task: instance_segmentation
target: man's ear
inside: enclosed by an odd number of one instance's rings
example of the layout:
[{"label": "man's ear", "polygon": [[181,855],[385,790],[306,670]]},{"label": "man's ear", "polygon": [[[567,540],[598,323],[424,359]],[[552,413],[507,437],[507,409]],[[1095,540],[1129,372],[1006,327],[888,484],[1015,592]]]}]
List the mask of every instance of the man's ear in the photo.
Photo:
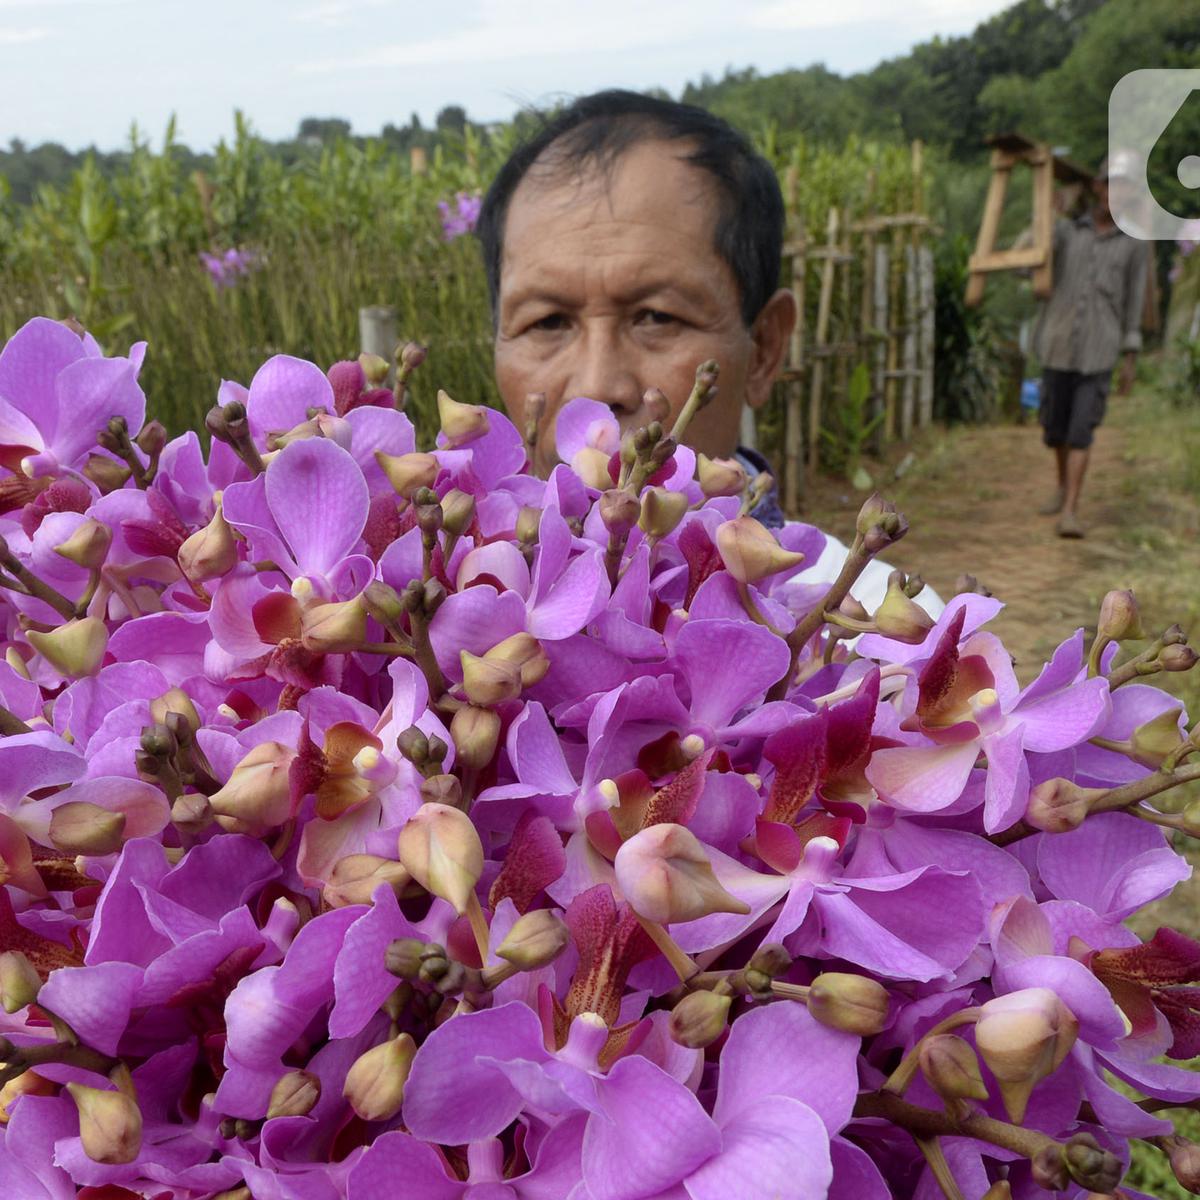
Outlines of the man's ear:
[{"label": "man's ear", "polygon": [[754,409],[761,407],[769,397],[772,385],[782,367],[791,335],[797,319],[796,299],[789,288],[781,288],[772,295],[759,314],[752,327],[753,351],[745,391],[746,402]]}]

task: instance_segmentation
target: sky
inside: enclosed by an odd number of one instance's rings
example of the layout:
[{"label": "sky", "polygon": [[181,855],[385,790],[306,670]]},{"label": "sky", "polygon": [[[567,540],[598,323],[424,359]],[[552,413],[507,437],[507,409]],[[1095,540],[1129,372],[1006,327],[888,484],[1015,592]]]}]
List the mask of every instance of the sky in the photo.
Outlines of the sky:
[{"label": "sky", "polygon": [[55,140],[74,150],[91,144],[110,150],[126,142],[132,122],[157,145],[171,113],[177,115],[179,139],[199,150],[232,133],[234,109],[242,109],[259,132],[272,140],[292,136],[303,116],[344,117],[358,134],[376,133],[387,123],[406,124],[414,110],[428,126],[442,106],[460,103],[476,121],[507,119],[522,106],[611,86],[664,87],[676,97],[687,81],[753,65],[763,74],[818,62],[843,75],[868,68],[933,36],[966,33],[1012,0],[634,0],[453,0],[80,0],[0,0],[0,146],[16,136],[29,144]]}]

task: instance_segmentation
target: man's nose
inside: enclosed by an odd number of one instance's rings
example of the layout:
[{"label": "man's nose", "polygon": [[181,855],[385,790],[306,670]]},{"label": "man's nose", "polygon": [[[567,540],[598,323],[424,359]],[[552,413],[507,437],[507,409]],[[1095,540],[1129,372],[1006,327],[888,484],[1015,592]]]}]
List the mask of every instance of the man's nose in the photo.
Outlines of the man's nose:
[{"label": "man's nose", "polygon": [[622,347],[617,331],[611,328],[592,328],[576,341],[575,352],[566,399],[582,395],[606,404],[618,418],[633,413],[640,407],[642,392],[628,349]]}]

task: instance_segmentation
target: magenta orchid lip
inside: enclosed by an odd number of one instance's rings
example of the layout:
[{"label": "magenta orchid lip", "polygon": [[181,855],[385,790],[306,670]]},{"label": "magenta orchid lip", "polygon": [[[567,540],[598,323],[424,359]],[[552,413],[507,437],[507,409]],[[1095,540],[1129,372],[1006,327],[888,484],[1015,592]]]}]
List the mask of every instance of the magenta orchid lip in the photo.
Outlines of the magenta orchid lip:
[{"label": "magenta orchid lip", "polygon": [[[623,432],[606,406],[577,397],[557,417],[558,467],[536,479],[526,438],[503,414],[438,398],[443,431],[420,445],[381,358],[318,366],[279,354],[245,386],[226,381],[205,423],[212,443],[150,423],[138,377],[146,346],[109,358],[91,338],[38,318],[0,350],[0,1180],[20,1200],[79,1195],[295,1200],[724,1200],[1026,1195],[1032,1186],[1111,1193],[1135,1138],[1154,1139],[1189,1179],[1197,1156],[1159,1111],[1200,1099],[1200,1077],[1167,1062],[1200,1054],[1200,945],[1168,929],[1143,944],[1123,923],[1191,872],[1167,834],[1200,835],[1200,816],[1156,806],[1157,797],[1200,775],[1185,712],[1153,679],[1196,662],[1177,627],[1145,639],[1132,594],[1110,593],[1094,640],[1074,631],[1026,686],[988,625],[1001,601],[970,592],[920,608],[921,581],[877,562],[908,528],[893,504],[872,496],[832,573],[814,571],[827,537],[804,523],[770,532],[748,515],[760,487],[736,464],[696,461],[685,426],[716,385],[708,363],[677,426]],[[889,578],[874,614],[854,594],[868,568]],[[406,380],[424,355],[412,346],[401,355]],[[469,195],[445,221],[473,220]]]}]

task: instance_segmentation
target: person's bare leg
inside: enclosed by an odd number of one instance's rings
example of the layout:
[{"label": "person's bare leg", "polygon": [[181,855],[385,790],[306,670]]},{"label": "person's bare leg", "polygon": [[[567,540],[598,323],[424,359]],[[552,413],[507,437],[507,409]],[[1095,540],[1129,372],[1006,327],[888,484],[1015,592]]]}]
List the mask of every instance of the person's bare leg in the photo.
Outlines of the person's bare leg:
[{"label": "person's bare leg", "polygon": [[1063,510],[1067,487],[1068,447],[1064,445],[1054,446],[1058,484],[1057,490],[1053,497],[1038,509],[1040,515],[1051,516],[1059,514]]},{"label": "person's bare leg", "polygon": [[1090,455],[1089,449],[1070,448],[1066,456],[1065,491],[1063,509],[1058,528],[1060,535],[1070,537],[1083,537],[1083,530],[1078,520],[1077,511],[1078,502]]}]

